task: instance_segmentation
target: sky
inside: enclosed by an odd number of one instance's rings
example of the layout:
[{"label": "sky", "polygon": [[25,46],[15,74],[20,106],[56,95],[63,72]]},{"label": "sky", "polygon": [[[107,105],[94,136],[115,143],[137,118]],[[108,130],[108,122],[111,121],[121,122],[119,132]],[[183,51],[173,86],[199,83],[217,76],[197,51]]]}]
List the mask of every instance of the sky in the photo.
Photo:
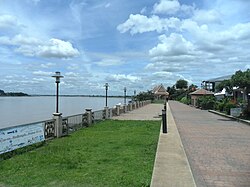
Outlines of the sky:
[{"label": "sky", "polygon": [[9,92],[24,92],[30,94],[55,94],[55,81],[51,76],[58,70],[64,76],[60,84],[60,94],[105,94],[104,83],[109,83],[109,95],[123,95],[123,87],[127,87],[127,93],[131,95],[135,92],[147,91],[162,83],[165,87],[172,86],[178,79],[185,79],[191,84],[200,85],[203,80],[234,74],[238,69],[244,71],[250,67],[250,0],[137,0],[30,0],[0,0],[0,89]]}]

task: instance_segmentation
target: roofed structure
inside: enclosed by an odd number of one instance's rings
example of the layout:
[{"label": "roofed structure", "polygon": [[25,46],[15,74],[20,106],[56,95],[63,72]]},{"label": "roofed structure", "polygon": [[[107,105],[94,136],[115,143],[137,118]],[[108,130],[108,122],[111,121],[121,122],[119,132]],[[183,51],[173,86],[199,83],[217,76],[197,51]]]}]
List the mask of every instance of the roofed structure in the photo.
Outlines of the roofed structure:
[{"label": "roofed structure", "polygon": [[156,99],[166,99],[169,95],[169,94],[162,84],[160,85],[159,85],[155,87],[154,88],[152,91],[152,92],[155,96]]},{"label": "roofed structure", "polygon": [[197,90],[189,94],[190,96],[191,94],[191,105],[196,106],[197,106],[197,101],[199,97],[206,96],[206,95],[209,96],[209,95],[212,96],[214,95],[214,93],[210,91],[204,89],[200,89],[198,90]]},{"label": "roofed structure", "polygon": [[191,95],[214,95],[214,93],[210,91],[204,89],[200,89],[195,91],[191,93],[189,94]]}]

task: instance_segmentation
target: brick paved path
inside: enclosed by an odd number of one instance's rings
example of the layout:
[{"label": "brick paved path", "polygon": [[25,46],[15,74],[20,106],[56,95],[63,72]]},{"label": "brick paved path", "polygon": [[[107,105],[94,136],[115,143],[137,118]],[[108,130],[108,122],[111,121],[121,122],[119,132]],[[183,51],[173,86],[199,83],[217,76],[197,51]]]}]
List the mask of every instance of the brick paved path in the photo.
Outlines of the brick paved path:
[{"label": "brick paved path", "polygon": [[250,126],[230,120],[208,112],[193,108],[183,104],[174,101],[170,101],[169,104],[182,140],[183,145],[186,152],[197,187],[209,186],[225,186],[246,187],[250,187]]}]

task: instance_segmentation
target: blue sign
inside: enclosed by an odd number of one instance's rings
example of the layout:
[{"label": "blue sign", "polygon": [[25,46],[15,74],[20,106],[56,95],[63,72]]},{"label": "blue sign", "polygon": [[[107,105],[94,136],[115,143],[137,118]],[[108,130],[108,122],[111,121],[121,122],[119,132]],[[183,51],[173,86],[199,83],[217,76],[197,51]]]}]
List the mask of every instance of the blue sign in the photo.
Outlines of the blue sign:
[{"label": "blue sign", "polygon": [[45,140],[44,131],[44,124],[42,123],[34,123],[36,124],[31,124],[23,126],[19,126],[5,129],[0,129],[0,154],[1,154],[20,148],[26,146],[43,141]]}]

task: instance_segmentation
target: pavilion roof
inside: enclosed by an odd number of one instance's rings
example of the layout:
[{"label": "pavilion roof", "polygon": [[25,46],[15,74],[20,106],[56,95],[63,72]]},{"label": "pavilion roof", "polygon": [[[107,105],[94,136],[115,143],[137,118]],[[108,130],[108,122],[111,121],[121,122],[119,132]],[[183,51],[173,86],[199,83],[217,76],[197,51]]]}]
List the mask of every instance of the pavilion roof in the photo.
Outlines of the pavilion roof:
[{"label": "pavilion roof", "polygon": [[200,89],[195,91],[191,93],[189,94],[191,95],[214,95],[214,93],[210,91],[204,89]]}]

